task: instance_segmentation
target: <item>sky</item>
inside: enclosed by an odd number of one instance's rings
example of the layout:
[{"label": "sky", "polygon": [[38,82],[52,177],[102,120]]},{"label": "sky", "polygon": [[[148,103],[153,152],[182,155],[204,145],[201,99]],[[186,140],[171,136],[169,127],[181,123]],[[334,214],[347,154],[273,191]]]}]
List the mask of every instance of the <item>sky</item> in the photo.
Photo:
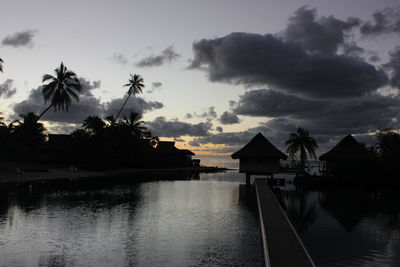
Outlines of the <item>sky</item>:
[{"label": "sky", "polygon": [[147,127],[162,140],[175,140],[177,147],[190,149],[198,155],[213,155],[226,157],[249,141],[256,133],[261,132],[281,150],[285,150],[284,142],[297,127],[305,127],[320,145],[317,155],[325,152],[347,134],[354,134],[360,142],[374,143],[373,133],[379,128],[400,129],[399,115],[400,109],[400,4],[394,0],[278,0],[213,0],[129,1],[115,0],[53,1],[2,0],[2,25],[0,29],[0,56],[4,61],[4,72],[0,74],[0,111],[8,123],[29,111],[39,113],[46,108],[41,92],[42,75],[52,73],[62,62],[79,76],[83,88],[79,102],[72,103],[68,112],[51,110],[41,118],[50,133],[68,133],[81,125],[86,116],[95,115],[103,117],[117,113],[126,96],[126,84],[131,74],[141,74],[145,84],[144,92],[129,100],[124,112],[134,111],[142,113]]}]

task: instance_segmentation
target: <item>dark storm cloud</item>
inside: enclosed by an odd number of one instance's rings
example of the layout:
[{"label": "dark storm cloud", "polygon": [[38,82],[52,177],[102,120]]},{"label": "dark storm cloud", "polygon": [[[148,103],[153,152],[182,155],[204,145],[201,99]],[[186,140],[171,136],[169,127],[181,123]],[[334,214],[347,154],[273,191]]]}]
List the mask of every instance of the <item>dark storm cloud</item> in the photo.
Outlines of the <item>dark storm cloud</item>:
[{"label": "dark storm cloud", "polygon": [[[79,95],[79,102],[74,101],[71,105],[68,111],[50,109],[43,117],[43,120],[51,122],[64,123],[81,124],[84,119],[91,115],[96,115],[102,117],[110,115],[116,115],[122,105],[124,98],[117,99],[104,103],[100,102],[100,99],[96,97],[92,94],[92,90],[99,89],[101,82],[99,81],[93,81],[83,78],[79,78],[82,88],[82,89]],[[13,109],[15,114],[15,118],[20,114],[25,114],[31,111],[39,115],[50,103],[45,104],[42,95],[42,86],[38,87],[38,88],[31,90],[28,99],[14,105]],[[131,111],[142,113],[144,112],[163,107],[162,103],[156,102],[146,101],[141,98],[137,98],[129,100],[123,112],[127,114]]]},{"label": "dark storm cloud", "polygon": [[161,88],[162,87],[162,83],[160,82],[152,82],[151,85],[151,89],[146,92],[148,93],[152,93],[156,90]]},{"label": "dark storm cloud", "polygon": [[174,50],[173,46],[170,46],[163,51],[162,51],[160,55],[150,56],[145,58],[141,60],[137,63],[135,64],[139,67],[155,67],[163,65],[165,63],[171,62],[175,60],[181,56],[181,55],[176,53]]},{"label": "dark storm cloud", "polygon": [[294,124],[308,128],[313,128],[315,132],[322,134],[329,134],[364,133],[375,130],[379,128],[396,128],[400,127],[400,121],[398,121],[400,112],[400,98],[375,94],[360,99],[323,101],[302,99],[298,97],[291,96],[265,89],[260,89],[247,92],[240,96],[239,100],[234,108],[235,113],[240,115],[284,118]]},{"label": "dark storm cloud", "polygon": [[7,80],[0,84],[0,97],[3,98],[9,98],[13,96],[16,92],[16,88],[13,86],[13,82],[15,82],[11,79],[7,79]]},{"label": "dark storm cloud", "polygon": [[317,52],[327,54],[334,54],[337,50],[339,45],[341,45],[345,42],[346,32],[359,25],[362,22],[356,18],[350,18],[345,21],[337,19],[333,16],[317,18],[317,13],[316,9],[310,9],[305,6],[298,9],[293,16],[289,19],[289,23],[284,33],[285,38],[287,41],[299,44],[306,50],[310,52]]},{"label": "dark storm cloud", "polygon": [[114,53],[111,58],[112,62],[113,62],[120,65],[124,66],[128,64],[128,58],[124,55],[120,53]]},{"label": "dark storm cloud", "polygon": [[225,125],[232,124],[236,124],[240,122],[240,121],[237,115],[227,111],[226,111],[220,116],[219,121],[222,122],[220,123]]},{"label": "dark storm cloud", "polygon": [[385,64],[385,67],[390,70],[390,71],[392,75],[390,79],[390,84],[392,87],[399,88],[400,90],[400,46],[397,46],[395,50],[389,53],[390,54],[390,58],[389,62]]},{"label": "dark storm cloud", "polygon": [[368,21],[364,22],[360,28],[361,33],[366,36],[378,36],[384,34],[396,33],[400,33],[400,8],[386,8],[373,14],[373,21]]},{"label": "dark storm cloud", "polygon": [[360,59],[342,55],[326,55],[319,53],[308,53],[301,46],[269,34],[264,35],[247,33],[232,33],[223,37],[214,39],[204,39],[193,44],[194,58],[190,68],[206,69],[210,80],[214,82],[223,82],[241,84],[249,86],[266,85],[273,89],[290,94],[294,94],[310,98],[341,98],[358,97],[374,91],[387,83],[387,76],[382,70],[378,70],[372,65]]},{"label": "dark storm cloud", "polygon": [[27,31],[18,32],[11,35],[5,37],[2,42],[3,45],[17,47],[32,47],[33,45],[33,38],[38,31],[36,30],[25,30]]},{"label": "dark storm cloud", "polygon": [[295,96],[292,96],[271,90],[265,89],[258,89],[245,92],[244,94],[239,96],[239,100],[233,107],[235,113],[241,115],[269,117],[286,116],[297,116],[305,117],[314,115],[315,111],[319,111],[329,102],[323,101],[316,101],[303,99]]},{"label": "dark storm cloud", "polygon": [[256,127],[237,133],[230,133],[226,132],[195,138],[192,144],[224,144],[233,147],[247,143],[253,136],[259,132],[263,133],[274,144],[283,151],[285,148],[284,143],[290,132],[294,132],[299,127],[306,128],[317,141],[320,146],[319,153],[325,152],[347,134],[357,134],[362,137],[362,141],[371,144],[371,139],[368,134],[375,131],[379,128],[389,128],[396,129],[400,128],[400,97],[384,96],[376,94],[358,99],[331,101],[306,100],[265,89],[260,89],[244,93],[232,107],[234,113],[242,115],[268,117],[273,118],[261,123]]},{"label": "dark storm cloud", "polygon": [[195,124],[192,124],[175,120],[167,121],[165,117],[158,117],[154,120],[146,123],[146,125],[152,133],[156,136],[169,137],[173,137],[177,138],[183,136],[207,136],[213,125],[209,122],[203,122]]}]

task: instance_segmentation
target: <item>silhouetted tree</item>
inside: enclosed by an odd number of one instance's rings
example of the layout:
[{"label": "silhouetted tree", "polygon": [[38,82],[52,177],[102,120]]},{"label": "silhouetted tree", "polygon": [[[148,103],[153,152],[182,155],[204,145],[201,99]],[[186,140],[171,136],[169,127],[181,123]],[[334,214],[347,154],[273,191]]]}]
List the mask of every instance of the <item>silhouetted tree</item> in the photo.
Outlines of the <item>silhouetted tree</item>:
[{"label": "silhouetted tree", "polygon": [[38,120],[53,106],[55,110],[59,109],[68,110],[73,98],[77,101],[79,101],[79,97],[78,94],[81,90],[81,86],[76,74],[72,71],[67,69],[65,65],[62,62],[59,67],[55,69],[56,77],[46,73],[43,77],[43,82],[49,81],[49,83],[44,85],[42,92],[45,102],[50,101],[50,105],[38,116]]},{"label": "silhouetted tree", "polygon": [[32,112],[30,112],[25,115],[21,113],[20,117],[24,119],[22,120],[24,121],[16,120],[10,125],[11,133],[15,138],[17,142],[22,142],[22,144],[26,146],[29,150],[34,151],[39,145],[44,143],[46,139],[45,133],[46,129],[42,123],[38,123],[38,116]]},{"label": "silhouetted tree", "polygon": [[3,72],[3,65],[4,61],[0,58],[0,72]]},{"label": "silhouetted tree", "polygon": [[124,85],[125,86],[129,87],[129,88],[126,99],[118,113],[116,117],[116,119],[117,119],[122,111],[128,100],[131,95],[132,95],[135,97],[136,94],[141,93],[142,93],[142,88],[144,88],[146,86],[142,83],[144,82],[142,77],[140,75],[136,74],[133,75],[131,74],[130,73],[131,79],[129,79],[129,83]]},{"label": "silhouetted tree", "polygon": [[102,131],[103,131],[106,125],[106,124],[100,117],[96,116],[90,116],[84,120],[83,123],[82,127],[89,133],[92,134],[98,134]]},{"label": "silhouetted tree", "polygon": [[121,125],[127,129],[131,134],[137,138],[141,139],[144,138],[150,138],[151,134],[144,125],[144,121],[141,121],[142,117],[139,113],[131,112],[129,116],[129,117],[124,116],[124,120],[122,122],[121,120]]},{"label": "silhouetted tree", "polygon": [[379,131],[376,135],[377,141],[377,147],[378,155],[381,159],[384,165],[389,170],[395,173],[395,169],[400,170],[400,156],[399,158],[400,150],[400,134],[390,129],[379,129]]},{"label": "silhouetted tree", "polygon": [[289,139],[285,143],[287,146],[286,152],[289,153],[289,158],[294,159],[298,153],[300,156],[300,165],[304,171],[305,163],[309,156],[311,158],[316,158],[315,150],[318,146],[315,139],[310,136],[308,131],[304,129],[299,127],[296,132],[289,135]]}]

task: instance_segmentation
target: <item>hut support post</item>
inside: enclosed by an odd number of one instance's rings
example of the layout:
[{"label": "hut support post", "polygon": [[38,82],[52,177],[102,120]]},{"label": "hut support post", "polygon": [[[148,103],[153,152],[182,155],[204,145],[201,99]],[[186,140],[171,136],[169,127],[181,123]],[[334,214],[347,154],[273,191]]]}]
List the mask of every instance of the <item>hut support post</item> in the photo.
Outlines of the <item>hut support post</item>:
[{"label": "hut support post", "polygon": [[249,186],[250,186],[250,180],[251,182],[250,178],[250,174],[248,173],[246,173],[246,185]]}]

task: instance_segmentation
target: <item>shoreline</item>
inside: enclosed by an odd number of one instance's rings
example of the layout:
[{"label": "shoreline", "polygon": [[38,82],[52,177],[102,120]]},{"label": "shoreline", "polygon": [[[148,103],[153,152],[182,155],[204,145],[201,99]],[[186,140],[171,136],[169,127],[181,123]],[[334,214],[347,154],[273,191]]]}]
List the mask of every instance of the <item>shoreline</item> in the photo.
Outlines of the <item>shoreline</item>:
[{"label": "shoreline", "polygon": [[0,171],[0,184],[16,184],[34,182],[43,182],[67,180],[69,181],[84,180],[89,180],[95,178],[101,178],[102,180],[106,180],[119,177],[126,177],[130,176],[134,179],[139,175],[162,175],[185,174],[195,174],[204,173],[223,172],[231,169],[226,168],[202,166],[198,167],[193,166],[189,167],[167,168],[146,168],[142,169],[126,168],[121,168],[113,170],[102,171],[82,170],[71,170],[67,168],[30,169],[26,168],[22,168],[18,170],[14,170]]}]

